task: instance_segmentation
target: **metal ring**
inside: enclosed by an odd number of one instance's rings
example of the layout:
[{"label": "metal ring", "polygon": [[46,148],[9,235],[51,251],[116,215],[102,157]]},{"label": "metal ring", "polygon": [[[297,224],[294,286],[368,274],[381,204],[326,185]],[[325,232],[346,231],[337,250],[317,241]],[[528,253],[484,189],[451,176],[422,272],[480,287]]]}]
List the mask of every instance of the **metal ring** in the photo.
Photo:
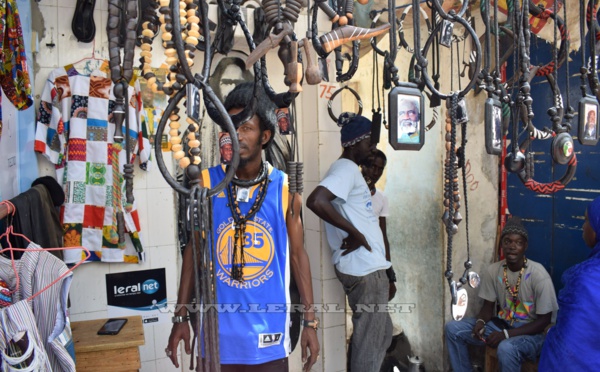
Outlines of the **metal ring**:
[{"label": "metal ring", "polygon": [[[442,99],[447,99],[450,95],[445,95],[439,92],[435,87],[429,75],[428,76],[426,65],[427,61],[424,56],[426,56],[429,48],[433,42],[433,38],[440,30],[444,22],[440,22],[429,36],[421,53],[416,52],[417,58],[417,64],[422,67],[422,75],[426,85],[432,94],[436,95]],[[454,21],[462,25],[473,39],[476,49],[475,71],[479,71],[481,67],[481,46],[477,34],[466,20],[460,17],[456,17]],[[464,89],[458,92],[459,98],[464,97],[474,86],[477,80],[477,74],[474,74],[470,81]]]},{"label": "metal ring", "polygon": [[[564,175],[558,180],[547,183],[541,183],[536,181],[532,178],[528,177],[525,167],[518,172],[519,178],[526,188],[537,193],[546,194],[550,194],[562,190],[573,178],[575,174],[577,166],[576,152],[573,152],[573,156],[567,164],[567,168]],[[522,120],[528,120],[527,129],[530,132],[526,139],[519,146],[519,151],[526,155],[528,146],[536,139],[546,139],[555,138],[556,131],[548,132],[537,129],[533,124],[532,120],[528,119],[526,113],[528,108],[520,108],[523,116]],[[551,87],[553,96],[560,95],[558,86],[552,75],[547,75],[546,77]],[[558,118],[557,122],[563,121],[564,107],[558,107],[556,114]]]},{"label": "metal ring", "polygon": [[438,0],[432,0],[433,5],[436,9],[441,18],[446,19],[444,20],[454,21],[458,18],[462,18],[466,11],[470,2],[471,1],[463,1],[463,3],[461,8],[457,13],[453,10],[450,11],[450,13],[445,12],[445,11]]},{"label": "metal ring", "polygon": [[[396,20],[398,28],[398,33],[400,38],[400,42],[399,46],[404,48],[410,53],[414,53],[414,49],[409,46],[404,36],[404,32],[403,25],[404,21],[410,10],[414,6],[408,5],[402,14],[400,20]],[[426,12],[423,8],[419,7],[420,12],[422,16],[424,16],[428,31],[430,35],[432,31],[432,25]]]},{"label": "metal ring", "polygon": [[[207,98],[212,102],[223,120],[222,121],[231,137],[232,141],[233,154],[232,163],[227,168],[225,178],[218,184],[214,187],[208,190],[208,197],[212,196],[220,192],[232,180],[239,163],[239,142],[237,136],[236,130],[231,119],[227,113],[224,107],[210,86],[201,82],[196,79],[195,85],[202,89]],[[162,152],[162,138],[166,125],[168,119],[186,93],[186,89],[182,89],[171,97],[158,125],[155,137],[155,154],[159,169],[167,182],[174,190],[183,195],[190,195],[194,188],[189,189],[179,184],[170,173],[165,166]]]},{"label": "metal ring", "polygon": [[347,85],[345,85],[334,92],[330,98],[327,105],[328,107],[328,112],[331,119],[335,122],[337,122],[338,118],[338,117],[334,115],[332,108],[332,103],[335,98],[342,90],[347,89],[354,95],[358,102],[359,108],[357,115],[361,115],[362,114],[363,104],[361,99],[357,92],[353,89]]}]

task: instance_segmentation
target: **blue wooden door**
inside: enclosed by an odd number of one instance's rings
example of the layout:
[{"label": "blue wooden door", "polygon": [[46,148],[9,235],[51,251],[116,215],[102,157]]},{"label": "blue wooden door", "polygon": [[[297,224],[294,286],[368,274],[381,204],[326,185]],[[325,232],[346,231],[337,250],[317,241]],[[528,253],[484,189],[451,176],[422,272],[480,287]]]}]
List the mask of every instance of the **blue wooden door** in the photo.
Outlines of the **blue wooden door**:
[{"label": "blue wooden door", "polygon": [[[600,195],[600,143],[596,146],[583,146],[577,140],[579,115],[573,117],[571,133],[575,140],[575,151],[578,162],[575,176],[565,189],[550,195],[537,194],[525,188],[517,175],[508,173],[508,206],[510,214],[522,217],[529,234],[529,247],[527,253],[528,257],[543,264],[551,275],[557,292],[562,288],[561,276],[566,269],[586,259],[590,251],[582,239],[582,225],[584,221],[584,212],[589,202]],[[535,170],[534,179],[539,182],[550,182],[562,178],[567,167],[553,163],[550,153],[552,140],[536,140],[528,149],[535,153]],[[532,82],[533,107],[535,115],[534,122],[537,128],[551,127],[550,117],[545,112],[554,105],[550,87],[545,78],[537,77]],[[570,85],[570,103],[577,112],[578,103],[582,96],[579,72],[581,65],[581,53],[570,53],[572,60],[569,67]],[[542,64],[552,60],[550,44],[540,40],[532,40],[532,63]],[[559,86],[566,106],[566,70],[564,65],[558,75]],[[525,138],[521,135],[520,142]]]}]

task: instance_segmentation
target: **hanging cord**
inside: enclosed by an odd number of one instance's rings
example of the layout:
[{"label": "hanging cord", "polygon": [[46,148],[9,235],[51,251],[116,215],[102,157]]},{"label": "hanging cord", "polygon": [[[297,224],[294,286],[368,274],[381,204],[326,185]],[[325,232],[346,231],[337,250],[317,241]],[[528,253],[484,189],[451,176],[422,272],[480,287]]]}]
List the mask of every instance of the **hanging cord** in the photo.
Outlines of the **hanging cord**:
[{"label": "hanging cord", "polygon": [[[509,162],[507,166],[511,172],[516,172],[526,188],[537,193],[550,194],[564,189],[574,176],[576,170],[577,162],[573,147],[572,139],[566,131],[568,124],[564,127],[560,124],[563,113],[562,100],[556,79],[557,73],[545,75],[551,87],[554,98],[555,106],[549,109],[548,113],[552,116],[554,131],[549,129],[539,130],[533,124],[532,100],[530,91],[531,87],[529,83],[530,73],[530,62],[529,58],[531,34],[528,19],[524,10],[530,6],[529,1],[526,0],[519,18],[519,55],[521,56],[520,65],[521,76],[519,80],[518,106],[522,111],[518,117],[524,122],[528,136],[518,147],[519,153],[513,151],[513,161]],[[548,139],[553,137],[552,150],[552,157],[554,162],[561,164],[568,164],[567,169],[561,179],[547,183],[539,183],[533,179],[533,172],[534,166],[531,145],[534,139]],[[557,63],[556,44],[558,36],[556,33],[555,40],[555,59],[550,65]],[[561,35],[561,40],[567,40],[569,35]],[[558,23],[559,17],[554,14],[554,20]],[[555,131],[563,131],[556,135]],[[561,27],[559,23],[556,27]]]},{"label": "hanging cord", "polygon": [[[414,43],[415,55],[417,60],[416,73],[421,73],[425,84],[433,96],[437,96],[441,99],[448,99],[452,93],[448,94],[442,94],[434,85],[427,71],[428,62],[425,56],[433,43],[433,39],[432,35],[439,33],[445,22],[439,22],[427,40],[423,48],[421,50],[420,41],[420,27],[414,27]],[[447,13],[443,10],[438,0],[433,0],[433,3],[441,17],[447,21],[457,23],[463,26],[468,34],[473,38],[477,56],[475,66],[475,70],[479,70],[481,65],[481,46],[479,42],[478,37],[473,29],[468,22],[462,16],[466,10],[469,1],[464,1],[461,10],[457,13],[453,12]],[[465,88],[458,92],[460,98],[466,95],[474,86],[477,80],[477,76],[475,73]],[[413,25],[420,25],[420,12],[413,11]],[[413,0],[413,7],[418,7],[418,0]]]},{"label": "hanging cord", "polygon": [[[372,90],[372,119],[371,142],[373,144],[379,143],[381,131],[381,123],[382,119],[381,110],[381,106],[379,90],[377,86],[380,83],[379,78],[379,71],[377,57],[377,53],[373,53],[373,67]],[[375,91],[377,94],[377,110],[375,110]]]},{"label": "hanging cord", "polygon": [[456,180],[456,127],[458,124],[456,119],[459,96],[455,91],[448,100],[450,112],[446,122],[450,124],[450,132],[446,134],[447,155],[445,163],[444,204],[446,210],[442,218],[446,226],[447,240],[447,255],[446,270],[444,275],[448,281],[450,288],[452,299],[452,303],[456,304],[457,300],[456,295],[457,285],[453,278],[452,264],[453,246],[453,235],[457,233],[458,227],[454,220],[455,212],[455,203],[458,196],[458,187]]},{"label": "hanging cord", "polygon": [[[566,80],[566,111],[564,115],[565,121],[563,125],[567,131],[571,131],[572,124],[571,122],[574,116],[574,109],[571,105],[570,92],[570,73],[569,60],[568,55],[565,62],[566,72],[565,76]],[[567,17],[566,4],[563,3],[562,7],[563,9],[563,16],[564,28],[568,33],[568,24]],[[566,44],[567,54],[570,50],[570,37],[566,37]]]},{"label": "hanging cord", "polygon": [[295,99],[290,106],[290,122],[292,134],[291,153],[290,157],[293,161],[288,161],[287,167],[289,191],[292,195],[291,202],[291,212],[293,216],[296,212],[294,209],[294,201],[297,194],[303,194],[303,162],[300,162],[299,157],[299,148],[298,137],[296,127],[296,112],[297,112]]},{"label": "hanging cord", "polygon": [[587,95],[586,83],[588,72],[586,64],[586,46],[585,23],[583,20],[587,19],[586,18],[585,0],[580,0],[579,5],[580,11],[579,15],[580,23],[579,21],[580,29],[580,36],[582,59],[582,65],[580,69],[581,85],[580,84],[581,94],[583,98]]},{"label": "hanging cord", "polygon": [[[460,61],[460,56],[461,58],[460,51],[460,42],[456,42],[456,61],[458,69],[459,71],[461,66]],[[462,90],[461,85],[460,72],[457,76],[458,88],[458,90]]]},{"label": "hanging cord", "polygon": [[588,77],[591,91],[597,98],[600,94],[600,84],[598,78],[597,70],[596,49],[596,36],[595,29],[596,13],[597,9],[596,5],[597,1],[589,0],[588,2],[586,19],[587,21],[588,34],[590,47],[590,68],[588,73]]},{"label": "hanging cord", "polygon": [[[552,131],[556,134],[570,131],[570,124],[563,125],[561,122],[564,116],[564,109],[562,96],[558,87],[558,20],[558,16],[557,12],[558,2],[555,2],[553,11],[555,15],[553,25],[554,38],[553,45],[553,62],[555,66],[553,73],[554,82],[557,86],[554,92],[554,101],[555,107],[548,111],[552,118]],[[566,67],[566,72],[567,83],[568,85],[569,76],[568,61]],[[569,37],[567,37],[560,42],[566,44],[567,49]],[[569,91],[567,86],[567,107],[569,107]],[[566,28],[565,26],[565,32],[568,32]]]},{"label": "hanging cord", "polygon": [[466,228],[465,226],[466,236],[467,257],[464,263],[465,270],[460,280],[461,284],[464,285],[468,282],[467,277],[469,271],[472,267],[472,264],[470,256],[469,224],[469,213],[468,209],[467,188],[466,155],[467,133],[467,121],[462,123],[461,134],[461,143],[462,169],[463,193],[464,202],[465,220]]},{"label": "hanging cord", "polygon": [[[235,231],[232,254],[231,260],[232,264],[231,273],[231,278],[240,282],[244,282],[243,271],[245,264],[245,258],[244,251],[246,236],[245,238],[246,224],[259,211],[266,196],[270,179],[266,176],[260,183],[254,202],[246,214],[242,214],[237,198],[237,186],[229,184],[227,190],[228,203],[233,219]],[[267,168],[267,164],[263,161],[262,168]]]}]

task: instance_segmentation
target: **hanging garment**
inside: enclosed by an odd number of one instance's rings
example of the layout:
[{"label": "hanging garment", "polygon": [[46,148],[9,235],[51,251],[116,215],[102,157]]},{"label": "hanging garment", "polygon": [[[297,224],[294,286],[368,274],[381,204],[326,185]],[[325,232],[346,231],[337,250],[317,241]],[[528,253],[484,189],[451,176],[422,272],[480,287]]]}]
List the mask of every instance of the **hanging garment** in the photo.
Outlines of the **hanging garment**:
[{"label": "hanging garment", "polygon": [[[0,310],[0,350],[2,367],[1,371],[46,372],[54,371],[50,364],[42,343],[40,335],[36,326],[35,319],[28,302],[24,300],[16,303],[6,308]],[[21,365],[26,363],[27,367],[15,368]],[[12,352],[11,349],[21,350],[21,352]],[[14,340],[25,340],[20,342]]]},{"label": "hanging garment", "polygon": [[[31,301],[31,306],[39,333],[43,341],[42,345],[47,354],[53,371],[75,371],[74,351],[69,320],[67,314],[67,299],[72,277],[72,272],[67,275],[51,286],[34,297]],[[19,260],[14,261],[19,279],[18,289],[13,295],[13,303],[27,299],[40,291],[69,270],[61,260],[46,251],[26,251]],[[0,278],[8,283],[9,287],[14,289],[17,285],[13,266],[13,261],[0,255]],[[36,244],[31,243],[27,249],[41,248]]]},{"label": "hanging garment", "polygon": [[[72,65],[57,69],[50,73],[42,94],[36,131],[35,150],[43,154],[56,166],[57,178],[62,184],[66,197],[65,203],[61,209],[61,222],[63,226],[65,247],[84,246],[92,252],[90,261],[121,262],[137,263],[142,255],[143,248],[139,237],[140,226],[136,206],[125,206],[123,167],[127,160],[133,162],[137,153],[142,170],[148,169],[151,156],[151,151],[146,124],[141,118],[142,107],[138,81],[133,82],[128,88],[129,103],[128,110],[131,159],[126,159],[126,149],[114,143],[113,136],[115,128],[112,112],[115,105],[112,82],[107,76],[106,65],[88,75],[80,74]],[[123,212],[125,228],[132,244],[114,240],[118,212]],[[64,251],[65,263],[76,263],[82,256],[81,251]]]},{"label": "hanging garment", "polygon": [[[25,110],[33,105],[33,101],[31,93],[31,86],[27,63],[22,31],[16,0],[0,0],[0,85],[6,96],[17,110]],[[0,102],[0,137],[2,133],[2,111]]]},{"label": "hanging garment", "polygon": [[[39,184],[20,194],[11,200],[16,209],[12,222],[15,232],[25,235],[30,239],[38,243],[41,247],[48,248],[56,248],[63,247],[63,233],[59,218],[58,212],[53,203],[51,195],[46,186]],[[29,243],[22,238],[16,235],[10,235],[11,245],[17,247],[26,247]],[[58,250],[50,252],[63,260],[63,251]],[[16,258],[20,258],[21,252],[14,252]]]}]

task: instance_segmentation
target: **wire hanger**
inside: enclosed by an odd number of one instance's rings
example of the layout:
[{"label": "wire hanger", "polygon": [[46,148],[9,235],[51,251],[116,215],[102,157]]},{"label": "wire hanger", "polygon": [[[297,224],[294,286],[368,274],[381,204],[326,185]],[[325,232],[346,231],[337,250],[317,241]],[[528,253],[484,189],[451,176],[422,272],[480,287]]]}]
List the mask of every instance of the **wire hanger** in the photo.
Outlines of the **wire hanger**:
[{"label": "wire hanger", "polygon": [[0,206],[6,205],[10,214],[11,220],[9,225],[4,233],[0,235],[0,240],[5,237],[9,248],[0,249],[0,254],[10,252],[10,255],[12,267],[16,280],[16,284],[15,288],[11,293],[16,293],[19,289],[20,285],[20,281],[16,266],[14,255],[15,251],[25,252],[69,250],[78,249],[82,249],[85,253],[87,257],[84,257],[77,263],[49,284],[28,298],[27,301],[30,301],[49,288],[71,273],[79,266],[87,260],[91,255],[90,251],[86,248],[81,246],[53,248],[13,248],[9,238],[11,235],[20,237],[29,243],[32,243],[31,240],[22,234],[14,232],[14,229],[12,223],[12,217],[14,216],[16,209],[14,205],[9,201],[0,202]]},{"label": "wire hanger", "polygon": [[[95,38],[92,43],[92,55],[88,57],[84,57],[79,60],[75,62],[71,63],[71,65],[75,66],[80,63],[85,61],[86,63],[83,69],[84,74],[88,74],[95,70],[96,70],[100,67],[102,63],[106,62],[106,59],[101,57],[97,57],[95,51],[96,53],[95,44]],[[96,62],[93,66],[92,61]]]}]

